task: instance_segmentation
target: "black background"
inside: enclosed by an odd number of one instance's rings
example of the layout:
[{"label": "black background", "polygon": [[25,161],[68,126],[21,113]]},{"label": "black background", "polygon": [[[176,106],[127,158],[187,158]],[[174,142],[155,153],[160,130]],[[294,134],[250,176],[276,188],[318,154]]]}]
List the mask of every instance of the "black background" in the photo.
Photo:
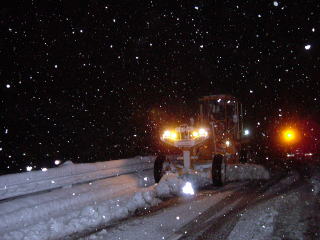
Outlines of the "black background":
[{"label": "black background", "polygon": [[[272,139],[277,127],[285,122],[302,121],[316,125],[319,120],[319,81],[320,1],[278,1],[278,7],[271,1],[127,1],[15,1],[2,6],[0,14],[2,34],[1,41],[1,111],[0,156],[2,173],[25,171],[25,166],[50,167],[56,159],[83,162],[101,161],[144,154],[153,154],[164,147],[159,145],[159,133],[165,126],[177,124],[186,121],[197,112],[197,100],[200,96],[221,93],[233,94],[246,105],[248,127],[252,130],[261,148]],[[304,49],[310,43],[311,49]]]}]

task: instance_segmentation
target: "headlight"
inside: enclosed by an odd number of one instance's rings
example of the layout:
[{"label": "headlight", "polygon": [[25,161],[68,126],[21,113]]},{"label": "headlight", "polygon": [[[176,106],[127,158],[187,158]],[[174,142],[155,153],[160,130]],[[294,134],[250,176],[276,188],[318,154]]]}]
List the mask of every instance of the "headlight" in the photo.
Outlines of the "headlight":
[{"label": "headlight", "polygon": [[204,129],[203,128],[199,129],[199,134],[201,137],[205,137],[208,136],[208,132]]},{"label": "headlight", "polygon": [[170,138],[171,134],[172,133],[168,130],[164,131],[164,132],[162,136],[164,139]]},{"label": "headlight", "polygon": [[177,133],[173,131],[167,130],[165,131],[164,132],[162,136],[163,139],[169,139],[173,140],[177,139]]},{"label": "headlight", "polygon": [[243,136],[247,136],[250,135],[250,130],[249,129],[245,129],[243,134],[245,135]]},{"label": "headlight", "polygon": [[197,131],[193,131],[192,136],[193,137],[195,138],[199,137],[199,133]]},{"label": "headlight", "polygon": [[192,137],[195,138],[202,137],[206,137],[208,136],[208,132],[203,128],[198,129],[200,130],[194,131],[192,133]]}]

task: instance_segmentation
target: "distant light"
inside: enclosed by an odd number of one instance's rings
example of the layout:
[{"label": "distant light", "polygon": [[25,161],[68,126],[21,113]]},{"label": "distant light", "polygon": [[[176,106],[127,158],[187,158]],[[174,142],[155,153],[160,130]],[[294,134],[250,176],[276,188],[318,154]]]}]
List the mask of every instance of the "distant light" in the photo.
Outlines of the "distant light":
[{"label": "distant light", "polygon": [[251,133],[250,132],[249,129],[245,129],[244,131],[244,135],[247,136]]},{"label": "distant light", "polygon": [[178,220],[181,218],[178,216],[175,218]]},{"label": "distant light", "polygon": [[315,32],[315,28],[312,28],[312,32]]},{"label": "distant light", "polygon": [[27,166],[26,169],[27,171],[31,171],[32,169],[32,167],[31,166]]},{"label": "distant light", "polygon": [[306,45],[305,44],[305,49],[308,50],[312,47],[311,46],[310,44]]},{"label": "distant light", "polygon": [[279,3],[276,1],[274,1],[273,4],[276,8],[277,7],[279,6]]},{"label": "distant light", "polygon": [[296,142],[297,138],[297,131],[295,129],[289,128],[282,131],[282,138],[285,143],[292,143]]},{"label": "distant light", "polygon": [[144,177],[144,181],[148,181],[148,177]]},{"label": "distant light", "polygon": [[46,168],[41,168],[41,171],[45,172],[49,169]]},{"label": "distant light", "polygon": [[58,68],[58,65],[54,65],[54,68]]},{"label": "distant light", "polygon": [[12,86],[10,84],[6,84],[6,88],[10,88]]},{"label": "distant light", "polygon": [[62,162],[60,160],[56,160],[54,161],[55,165],[58,165]]},{"label": "distant light", "polygon": [[202,45],[200,45],[201,50],[204,46]]},{"label": "distant light", "polygon": [[231,143],[228,139],[225,143],[228,148],[231,144]]},{"label": "distant light", "polygon": [[218,103],[221,102],[221,99],[218,99],[217,101]]},{"label": "distant light", "polygon": [[191,183],[190,182],[186,182],[186,183],[182,189],[183,193],[189,195],[194,195],[194,190]]},{"label": "distant light", "polygon": [[199,10],[199,7],[197,6],[195,6],[194,9]]}]

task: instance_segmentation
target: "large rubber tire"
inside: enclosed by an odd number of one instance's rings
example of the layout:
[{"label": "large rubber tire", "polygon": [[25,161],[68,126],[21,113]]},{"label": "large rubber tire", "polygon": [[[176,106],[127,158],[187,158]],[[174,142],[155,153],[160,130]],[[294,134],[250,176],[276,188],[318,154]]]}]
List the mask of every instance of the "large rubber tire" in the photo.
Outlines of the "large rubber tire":
[{"label": "large rubber tire", "polygon": [[163,167],[164,161],[165,163],[166,157],[164,155],[160,155],[159,157],[158,155],[154,163],[154,179],[156,183],[160,183],[159,182],[164,174]]},{"label": "large rubber tire", "polygon": [[225,171],[225,165],[224,158],[222,155],[218,154],[219,155],[215,155],[212,162],[212,182],[214,186],[221,186],[224,184],[225,180],[225,173],[224,175],[222,171]]}]

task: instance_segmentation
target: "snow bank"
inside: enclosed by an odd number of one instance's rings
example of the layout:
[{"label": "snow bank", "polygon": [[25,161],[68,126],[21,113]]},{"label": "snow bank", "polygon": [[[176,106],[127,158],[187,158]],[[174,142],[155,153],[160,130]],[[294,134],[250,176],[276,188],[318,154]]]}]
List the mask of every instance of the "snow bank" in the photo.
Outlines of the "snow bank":
[{"label": "snow bank", "polygon": [[36,171],[0,176],[0,201],[7,198],[19,196],[31,193],[53,189],[69,185],[92,181],[103,178],[115,176],[153,168],[155,156],[138,157],[133,158],[93,163],[79,164],[73,164],[71,161],[56,168],[48,169],[45,171]]},{"label": "snow bank", "polygon": [[[161,198],[181,194],[181,187],[191,178],[185,179],[173,174],[168,174],[161,180],[159,184],[144,188],[136,188],[132,187],[134,191],[128,189],[118,194],[110,194],[110,189],[103,195],[102,191],[84,193],[80,194],[75,198],[69,196],[68,199],[64,199],[60,202],[53,202],[35,206],[34,208],[26,209],[20,209],[10,214],[6,214],[7,219],[0,226],[0,231],[3,240],[20,239],[30,239],[34,240],[57,239],[72,235],[79,236],[79,233],[86,232],[100,228],[109,225],[117,220],[125,218],[131,215],[138,209],[150,207],[159,203]],[[196,187],[201,187],[205,181],[191,179]],[[131,187],[127,179],[122,179],[123,184],[122,187]],[[23,221],[19,221],[9,227],[9,221],[13,222],[22,216]],[[137,183],[141,182],[141,177],[144,181],[150,177],[141,176]],[[108,191],[111,198],[103,200],[103,196],[107,197]],[[120,186],[116,186],[118,191]],[[120,178],[125,176],[114,178],[115,179]]]},{"label": "snow bank", "polygon": [[226,168],[226,180],[229,181],[238,181],[247,180],[264,179],[268,179],[270,178],[270,174],[268,170],[264,167],[262,165],[252,164],[228,164]]},{"label": "snow bank", "polygon": [[[41,240],[52,239],[62,239],[68,236],[81,236],[81,233],[87,232],[108,226],[115,221],[125,218],[133,214],[137,209],[146,208],[159,203],[163,198],[178,195],[182,195],[182,187],[189,181],[195,190],[211,183],[211,179],[195,175],[186,175],[180,177],[174,174],[166,174],[161,180],[159,184],[150,186],[153,182],[153,171],[149,169],[148,173],[135,173],[96,181],[91,185],[88,183],[75,185],[68,188],[56,189],[50,192],[40,194],[23,198],[0,204],[0,232],[2,240],[23,239]],[[261,166],[251,165],[232,165],[227,168],[228,181],[254,179],[264,179],[269,177],[269,173]],[[74,167],[74,164],[69,164],[65,167]]]}]

